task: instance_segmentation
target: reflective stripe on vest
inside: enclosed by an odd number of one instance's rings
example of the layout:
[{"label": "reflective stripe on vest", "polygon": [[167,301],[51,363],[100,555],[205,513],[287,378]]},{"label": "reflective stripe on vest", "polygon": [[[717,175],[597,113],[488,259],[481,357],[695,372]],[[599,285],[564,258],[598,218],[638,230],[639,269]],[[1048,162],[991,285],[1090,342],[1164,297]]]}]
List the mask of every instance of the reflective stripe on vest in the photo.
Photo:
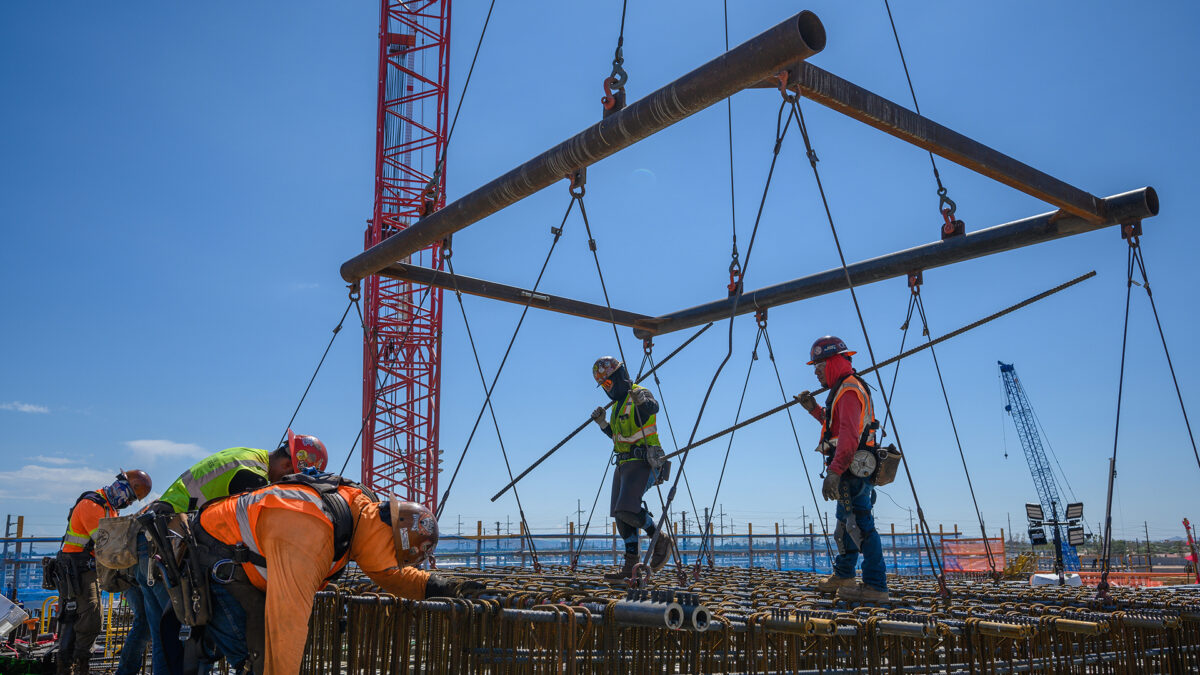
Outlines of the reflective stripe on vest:
[{"label": "reflective stripe on vest", "polygon": [[[102,506],[84,495],[79,498],[68,514],[68,524],[62,539],[62,550],[68,553],[82,552],[86,551],[98,526],[89,532],[77,532],[72,529],[71,521],[78,506],[86,501],[101,506],[104,510],[104,517],[117,517],[117,511],[113,509],[101,492],[96,492],[104,502]],[[70,551],[66,550],[68,546],[77,546],[81,551]]]},{"label": "reflective stripe on vest", "polygon": [[[636,407],[633,402],[633,391],[643,388],[635,384],[619,408],[615,406],[610,415],[610,427],[614,444],[613,451],[619,455],[630,451],[632,446],[636,444],[651,446],[661,446],[657,434],[656,415],[652,415],[640,426],[636,426]],[[634,461],[633,459],[622,459],[618,458],[619,462]]]},{"label": "reflective stripe on vest", "polygon": [[[273,496],[283,499],[304,501],[313,504],[327,520],[328,516],[325,512],[323,501],[319,495],[306,488],[280,487],[267,487],[242,495],[237,498],[235,513],[241,541],[250,551],[260,556],[263,555],[256,538],[250,515],[250,508],[267,498]],[[261,566],[252,565],[265,581],[267,577],[267,569]]]},{"label": "reflective stripe on vest", "polygon": [[[859,446],[863,445],[863,435],[869,425],[875,421],[872,402],[869,392],[859,379],[856,374],[851,374],[844,379],[825,415],[822,424],[822,439],[836,443],[836,436],[833,436],[832,430],[837,428],[833,424],[833,416],[840,398],[849,393],[856,394],[860,400],[862,413],[857,426],[858,430]],[[873,429],[868,435],[865,445],[875,446],[875,433]]]},{"label": "reflective stripe on vest", "polygon": [[161,500],[172,505],[177,512],[188,511],[189,502],[195,500],[194,508],[198,508],[215,499],[229,495],[229,484],[239,471],[249,471],[267,479],[268,473],[269,453],[259,449],[236,447],[222,450],[202,460],[179,476],[162,495]]}]

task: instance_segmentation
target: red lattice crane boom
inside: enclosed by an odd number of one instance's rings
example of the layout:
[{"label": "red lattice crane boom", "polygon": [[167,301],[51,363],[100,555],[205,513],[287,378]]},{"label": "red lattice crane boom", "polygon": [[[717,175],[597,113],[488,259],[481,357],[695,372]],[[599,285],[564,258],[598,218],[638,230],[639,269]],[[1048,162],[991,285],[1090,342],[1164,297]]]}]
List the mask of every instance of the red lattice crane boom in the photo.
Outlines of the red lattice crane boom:
[{"label": "red lattice crane boom", "polygon": [[[364,340],[363,411],[364,417],[362,479],[370,488],[436,509],[439,465],[438,450],[441,359],[442,290],[372,275],[364,283],[367,331]],[[374,206],[364,241],[367,249],[445,205],[445,153],[447,126],[450,0],[381,0]],[[414,253],[406,262],[442,269],[439,243]]]}]

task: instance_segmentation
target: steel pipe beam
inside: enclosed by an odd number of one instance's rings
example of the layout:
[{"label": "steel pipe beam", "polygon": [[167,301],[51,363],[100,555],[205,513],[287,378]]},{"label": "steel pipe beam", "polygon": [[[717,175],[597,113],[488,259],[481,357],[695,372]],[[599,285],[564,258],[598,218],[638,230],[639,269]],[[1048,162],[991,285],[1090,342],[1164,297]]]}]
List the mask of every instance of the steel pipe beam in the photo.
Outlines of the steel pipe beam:
[{"label": "steel pipe beam", "polygon": [[620,325],[633,327],[637,322],[653,319],[653,317],[608,307],[470,277],[459,275],[452,277],[449,273],[425,267],[396,262],[378,272],[382,276],[409,281],[419,285],[432,286],[473,295],[596,320],[607,323],[614,322]]},{"label": "steel pipe beam", "polygon": [[662,130],[824,49],[826,40],[825,29],[815,13],[803,11],[632,104],[485,185],[445,206],[343,264],[340,270],[344,279],[351,282],[364,278],[430,244],[440,240],[582,169]]},{"label": "steel pipe beam", "polygon": [[[808,63],[800,62],[789,68],[788,88],[811,100],[997,181],[1017,189],[1097,225],[1106,220],[1103,200],[941,125],[883,97]],[[758,87],[778,87],[778,81],[773,78],[759,82]]]},{"label": "steel pipe beam", "polygon": [[[848,268],[850,278],[856,287],[921,271],[1115,225],[1132,223],[1156,215],[1160,207],[1154,188],[1146,187],[1103,199],[1106,220],[1099,224],[1059,212],[1047,213],[851,264]],[[847,289],[845,274],[840,267],[779,284],[744,293],[736,305],[737,315]],[[659,335],[726,318],[734,308],[734,298],[727,298],[651,319],[637,321],[633,331],[640,338]]]}]

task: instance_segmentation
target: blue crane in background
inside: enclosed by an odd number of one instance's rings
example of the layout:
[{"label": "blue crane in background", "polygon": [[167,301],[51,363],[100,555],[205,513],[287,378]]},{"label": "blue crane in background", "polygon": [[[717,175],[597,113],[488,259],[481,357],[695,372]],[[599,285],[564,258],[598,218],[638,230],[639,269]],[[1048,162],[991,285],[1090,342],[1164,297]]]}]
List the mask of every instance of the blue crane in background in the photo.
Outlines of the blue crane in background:
[{"label": "blue crane in background", "polygon": [[[1006,397],[1005,410],[1011,415],[1029,466],[1042,508],[1047,517],[1055,513],[1062,514],[1066,505],[1062,498],[1037,429],[1038,425],[1033,409],[1012,365],[997,361]],[[1076,549],[1067,542],[1066,538],[1060,538],[1064,566],[1067,571],[1078,571],[1080,567]]]}]

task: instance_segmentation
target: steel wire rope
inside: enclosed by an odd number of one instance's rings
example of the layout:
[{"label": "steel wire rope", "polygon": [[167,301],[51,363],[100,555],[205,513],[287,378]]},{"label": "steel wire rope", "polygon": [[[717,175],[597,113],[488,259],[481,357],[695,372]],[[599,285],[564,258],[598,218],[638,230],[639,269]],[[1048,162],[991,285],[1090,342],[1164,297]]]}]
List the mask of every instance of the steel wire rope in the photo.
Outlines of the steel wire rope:
[{"label": "steel wire rope", "polygon": [[[587,193],[584,184],[568,188],[572,196],[579,203],[581,216],[588,239],[588,245],[593,257],[602,291],[609,314],[609,320],[623,365],[627,363],[621,342],[600,262],[598,258],[598,248],[590,226],[583,197]],[[655,530],[655,535],[651,537],[651,545],[646,552],[648,556],[666,519],[669,502],[664,503],[661,498],[661,490],[659,490],[660,506],[663,514]],[[681,570],[677,550],[672,547],[677,565]],[[631,391],[627,396],[633,395]],[[618,403],[614,401],[614,407]],[[680,472],[683,468],[681,463]],[[636,409],[634,414],[636,419]]]},{"label": "steel wire rope", "polygon": [[[798,126],[805,144],[806,152],[832,233],[845,279],[852,299],[868,351],[873,368],[876,364],[876,360],[852,279],[850,275],[843,251],[817,166],[818,158],[812,146],[798,101],[798,95],[790,98]],[[946,585],[940,554],[933,543],[916,490],[911,471],[903,451],[896,424],[893,417],[893,432],[896,438],[896,443],[901,452],[901,459],[914,499],[920,524],[926,532],[925,545],[930,559],[931,569],[936,559],[939,586],[944,596],[949,596],[949,591]],[[884,401],[886,414],[891,415],[889,398],[884,392],[881,374],[876,369],[875,374]]]},{"label": "steel wire rope", "polygon": [[[947,391],[936,354],[936,350],[930,346],[930,352],[946,406],[948,416],[961,460],[969,490],[980,527],[985,550],[992,573],[994,581],[998,581],[998,574],[995,561],[987,535],[984,520],[981,513],[973,487],[973,482],[970,475],[961,441],[953,414]],[[927,318],[922,297],[917,286],[912,293],[923,327],[923,334],[928,340],[930,335]]]},{"label": "steel wire rope", "polygon": [[440,178],[444,170],[445,161],[449,147],[469,85],[494,8],[497,0],[491,0],[484,24],[482,28],[468,72],[463,85],[452,121],[440,156],[435,164],[434,173],[426,187],[426,194],[436,189]]},{"label": "steel wire rope", "polygon": [[[1060,475],[1069,492],[1072,500],[1078,501],[1067,476],[1062,468],[1053,446],[1050,441],[1050,437],[1040,420],[1037,414],[1036,409],[1031,402],[1030,407],[1035,422],[1040,430],[1046,446],[1049,447],[1050,451]],[[1028,399],[1027,391],[1026,395]]]},{"label": "steel wire rope", "polygon": [[[377,408],[378,396],[372,398],[372,403],[369,413],[363,417],[363,422],[338,474],[344,474],[346,467],[364,433],[368,421],[373,418]],[[369,334],[366,326],[366,322],[360,304],[356,304],[356,309],[363,331],[364,339],[369,339]],[[423,295],[417,305],[416,312],[420,312],[429,296],[433,287],[425,286]],[[397,350],[403,347],[407,342],[412,333],[411,327],[396,348]],[[374,390],[379,392],[380,384],[376,374],[374,385]]]},{"label": "steel wire rope", "polygon": [[[764,327],[760,322],[752,350],[741,394],[734,418],[735,424],[739,421],[754,364],[758,360],[757,351],[762,341]],[[721,468],[709,512],[715,511],[730,455],[735,434],[730,433]],[[700,567],[700,563],[707,546],[712,546],[711,540],[707,535],[707,527],[701,537],[701,542],[693,568],[693,576],[697,577]]]},{"label": "steel wire rope", "polygon": [[546,270],[551,257],[561,236],[569,215],[576,201],[572,199],[562,219],[558,228],[552,228],[553,239],[547,254],[529,296],[523,308],[519,319],[490,386],[486,388],[485,400],[480,409],[454,471],[439,504],[437,515],[440,518],[451,490],[485,411],[490,405],[491,397],[509,355],[538,288]]},{"label": "steel wire rope", "polygon": [[[903,353],[911,323],[912,316],[915,309],[915,295],[910,294],[909,302],[905,322],[901,325],[902,337],[898,353]],[[894,394],[894,390],[898,380],[898,375],[900,364],[897,360],[896,367],[893,372],[893,379],[888,392],[889,401]],[[881,422],[880,435],[881,438],[886,438],[886,426],[891,420],[890,409],[885,412],[885,419]],[[926,335],[928,335],[927,328]]]},{"label": "steel wire rope", "polygon": [[286,430],[290,429],[312,386],[333,344],[341,330],[351,308],[357,304],[359,298],[357,282],[350,285],[349,301],[343,314],[336,325],[332,330],[332,335],[299,401],[286,426],[285,430],[276,446],[281,445],[287,436]]},{"label": "steel wire rope", "polygon": [[1121,352],[1119,371],[1117,403],[1115,417],[1113,450],[1109,468],[1105,517],[1105,524],[1101,549],[1103,560],[1100,580],[1097,586],[1097,597],[1105,598],[1109,587],[1108,578],[1111,566],[1112,506],[1119,435],[1120,418],[1122,403],[1124,372],[1125,368],[1131,295],[1135,260],[1135,250],[1134,243],[1131,239],[1129,249],[1127,264],[1127,283]]},{"label": "steel wire rope", "polygon": [[[464,321],[464,325],[480,379],[485,391],[489,393],[485,400],[485,405],[493,422],[502,455],[510,480],[513,476],[497,417],[490,399],[490,394],[486,378],[473,336],[458,283],[458,279],[453,267],[452,252],[448,245],[444,244],[442,248],[442,256],[451,277],[454,292]],[[536,546],[519,496],[519,492],[514,485],[513,491],[515,500],[517,504],[523,530],[530,549],[531,560],[535,571],[540,571],[541,566],[537,556]]]},{"label": "steel wire rope", "polygon": [[[745,262],[742,268],[742,275],[735,286],[732,306],[730,311],[726,354],[718,365],[704,395],[692,430],[680,461],[680,470],[668,493],[666,508],[644,558],[643,563],[647,563],[661,529],[662,522],[666,519],[666,512],[675,497],[680,476],[683,472],[690,453],[692,442],[695,438],[707,404],[716,382],[732,355],[733,349],[733,324],[743,292],[743,281],[753,249],[765,204],[782,144],[789,128],[793,112],[789,112],[788,119],[784,123],[783,112],[787,104],[787,98],[781,103],[777,116],[775,140],[769,169],[764,186],[747,250]],[[707,537],[707,530],[711,521],[710,517],[706,523],[702,537]]]},{"label": "steel wire rope", "polygon": [[[738,260],[739,256],[737,244],[736,219],[736,202],[734,158],[731,97],[726,97],[727,111],[728,142],[729,158],[729,172],[732,244],[732,259],[730,267],[731,275],[736,268],[740,278],[740,264]],[[725,53],[729,52],[729,43],[728,0],[723,0],[724,38]],[[731,284],[735,280],[731,278]]]},{"label": "steel wire rope", "polygon": [[[901,44],[888,0],[884,0],[885,6],[893,33],[906,79],[917,115],[921,114],[920,108]],[[944,199],[947,191],[941,180],[939,171],[934,156],[932,152],[928,152],[936,183],[938,187],[937,192],[940,198]]]},{"label": "steel wire rope", "polygon": [[1197,451],[1197,447],[1173,364],[1165,338],[1165,334],[1161,324],[1149,283],[1139,238],[1134,235],[1131,239],[1131,246],[1133,254],[1143,280],[1142,286],[1147,294],[1166,357],[1189,437],[1198,466],[1200,466],[1200,452]]},{"label": "steel wire rope", "polygon": [[[790,409],[786,410],[793,435],[802,464],[806,479],[814,504],[815,512],[819,514],[821,510],[820,505],[816,497],[810,474],[807,468],[807,464],[795,424]],[[783,385],[781,376],[767,329],[764,325],[763,332],[763,337],[768,350],[768,355],[775,372],[780,392],[784,402],[789,400]],[[833,560],[832,546],[830,542],[829,532],[824,520],[817,518],[813,519],[820,522],[823,537],[829,559]]]}]

